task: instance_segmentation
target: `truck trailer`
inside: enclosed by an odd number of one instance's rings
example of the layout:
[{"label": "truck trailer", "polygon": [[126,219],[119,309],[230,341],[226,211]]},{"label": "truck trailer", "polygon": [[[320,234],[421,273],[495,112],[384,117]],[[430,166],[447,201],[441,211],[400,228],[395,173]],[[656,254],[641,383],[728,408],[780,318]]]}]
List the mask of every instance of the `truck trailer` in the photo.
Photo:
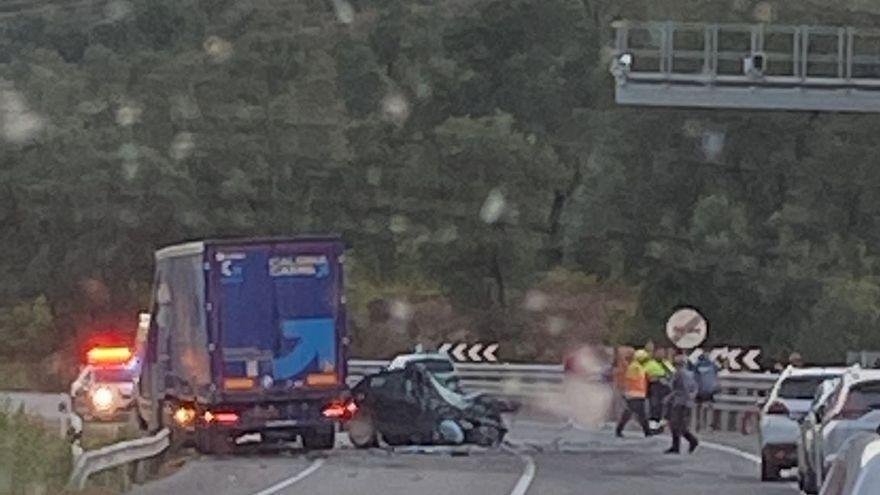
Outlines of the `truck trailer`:
[{"label": "truck trailer", "polygon": [[348,342],[343,284],[344,244],[336,235],[266,239],[206,240],[170,246],[156,251],[152,304],[143,362],[136,386],[138,419],[143,429],[154,432],[166,427],[172,431],[172,439],[194,441],[197,448],[206,453],[228,453],[241,438],[286,441],[300,437],[305,448],[326,449],[334,445],[336,423],[353,413],[354,403],[348,400],[346,383]]}]

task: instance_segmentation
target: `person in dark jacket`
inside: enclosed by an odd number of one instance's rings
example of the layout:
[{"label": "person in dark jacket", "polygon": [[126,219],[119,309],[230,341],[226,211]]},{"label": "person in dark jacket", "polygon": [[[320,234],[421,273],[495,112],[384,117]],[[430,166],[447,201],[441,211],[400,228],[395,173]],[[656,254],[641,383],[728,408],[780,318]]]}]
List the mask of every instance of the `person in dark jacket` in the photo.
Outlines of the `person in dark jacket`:
[{"label": "person in dark jacket", "polygon": [[698,387],[692,373],[687,368],[687,357],[681,354],[674,357],[675,372],[671,380],[671,391],[668,397],[669,424],[672,436],[672,445],[665,453],[680,453],[680,441],[683,436],[689,443],[689,452],[693,452],[697,447],[699,443],[697,439],[689,429],[690,417]]}]

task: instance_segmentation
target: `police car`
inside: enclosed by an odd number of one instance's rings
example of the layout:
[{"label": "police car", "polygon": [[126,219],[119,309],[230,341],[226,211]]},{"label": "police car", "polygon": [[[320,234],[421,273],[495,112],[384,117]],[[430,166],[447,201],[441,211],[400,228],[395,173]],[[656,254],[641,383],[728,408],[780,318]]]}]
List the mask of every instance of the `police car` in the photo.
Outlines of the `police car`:
[{"label": "police car", "polygon": [[74,410],[78,414],[86,421],[116,422],[127,420],[134,403],[134,381],[137,374],[137,359],[128,347],[97,347],[88,351],[85,365],[76,379],[71,385],[70,394]]}]

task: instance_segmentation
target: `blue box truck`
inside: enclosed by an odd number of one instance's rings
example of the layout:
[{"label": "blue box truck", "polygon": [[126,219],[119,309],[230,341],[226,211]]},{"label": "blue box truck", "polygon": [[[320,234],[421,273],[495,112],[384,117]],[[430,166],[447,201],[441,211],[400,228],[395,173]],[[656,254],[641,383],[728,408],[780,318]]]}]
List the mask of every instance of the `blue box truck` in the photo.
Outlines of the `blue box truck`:
[{"label": "blue box truck", "polygon": [[237,439],[258,434],[264,440],[292,440],[299,436],[306,448],[331,448],[334,443],[336,422],[353,413],[354,404],[347,401],[346,375],[348,342],[343,281],[344,244],[337,236],[269,239],[209,240],[170,246],[156,251],[152,306],[143,365],[137,381],[137,407],[140,426],[149,432],[170,427],[173,439],[193,440],[199,450],[210,453],[230,452]]}]

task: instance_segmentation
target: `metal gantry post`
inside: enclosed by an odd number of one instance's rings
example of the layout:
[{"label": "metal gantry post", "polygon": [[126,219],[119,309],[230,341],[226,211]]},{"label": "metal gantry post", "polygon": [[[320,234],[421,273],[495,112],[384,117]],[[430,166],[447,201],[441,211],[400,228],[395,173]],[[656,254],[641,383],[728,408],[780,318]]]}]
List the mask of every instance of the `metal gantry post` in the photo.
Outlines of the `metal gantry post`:
[{"label": "metal gantry post", "polygon": [[849,26],[846,30],[846,43],[847,47],[846,58],[846,70],[845,77],[848,82],[852,79],[853,60],[854,52],[854,29]]},{"label": "metal gantry post", "polygon": [[809,27],[805,26],[801,26],[801,64],[800,77],[803,82],[808,76],[808,58],[809,36]]}]

